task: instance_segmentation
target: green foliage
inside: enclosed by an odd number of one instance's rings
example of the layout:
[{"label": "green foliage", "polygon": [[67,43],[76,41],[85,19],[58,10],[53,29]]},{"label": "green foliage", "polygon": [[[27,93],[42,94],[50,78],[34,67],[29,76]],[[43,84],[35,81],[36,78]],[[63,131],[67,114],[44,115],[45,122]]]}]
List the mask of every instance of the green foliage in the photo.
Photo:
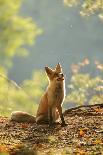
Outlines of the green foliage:
[{"label": "green foliage", "polygon": [[80,8],[80,14],[83,16],[88,16],[95,13],[99,16],[99,18],[103,20],[103,0],[81,0],[83,1],[79,0],[64,0],[64,4],[70,7],[75,6],[73,5],[77,6],[77,4]]},{"label": "green foliage", "polygon": [[41,33],[41,29],[37,29],[39,28],[33,22],[31,18],[30,17],[26,18],[21,17],[21,16],[17,14],[19,14],[19,10],[21,6],[22,0],[0,0],[0,37],[0,61],[1,65],[7,65],[12,61],[10,61],[14,56],[15,55],[27,55],[27,51],[23,48],[23,45],[28,44],[33,44],[34,40],[35,39],[37,35]]},{"label": "green foliage", "polygon": [[[79,64],[75,65],[74,64],[75,68],[72,67],[72,70],[73,74],[71,78],[71,84],[67,87],[69,87],[69,93],[66,98],[66,101],[80,105],[87,104],[95,104],[102,103],[103,97],[103,82],[102,75],[94,77],[92,77],[89,73],[87,74],[88,73],[83,73],[81,72],[81,68],[83,69],[84,66],[87,65],[86,63],[85,65],[86,61],[81,62],[83,63],[77,63]],[[100,68],[100,64],[96,64],[96,68],[97,70],[99,66]],[[84,62],[84,65],[83,64]],[[102,64],[101,65],[102,67]],[[79,70],[76,70],[77,69]]]},{"label": "green foliage", "polygon": [[40,98],[42,95],[47,84],[47,76],[42,72],[44,71],[37,71],[33,73],[32,80],[26,80],[24,81],[22,86],[25,91],[28,91],[31,96],[36,100],[37,100],[38,103],[38,96]]},{"label": "green foliage", "polygon": [[0,115],[4,115],[9,116],[11,112],[16,110],[29,112],[30,113],[34,115],[35,115],[40,98],[43,93],[47,83],[47,79],[42,71],[37,71],[36,73],[35,71],[31,80],[25,80],[21,86],[20,88],[16,83],[7,79],[3,77],[0,77]]},{"label": "green foliage", "polygon": [[0,155],[9,155],[9,153],[0,153]]},{"label": "green foliage", "polygon": [[[27,18],[21,17],[19,12],[22,2],[22,0],[0,0],[0,48],[0,114],[3,115],[9,115],[13,110],[17,110],[26,111],[31,113],[34,114],[37,106],[38,96],[36,88],[31,90],[26,89],[27,92],[31,91],[30,92],[30,96],[34,97],[35,92],[37,96],[37,99],[31,99],[27,93],[18,87],[16,83],[12,81],[10,81],[7,77],[7,72],[5,68],[5,66],[10,66],[12,58],[16,55],[19,56],[27,56],[27,52],[23,45],[32,45],[35,41],[37,35],[41,34],[42,31],[37,26],[30,17]],[[31,81],[36,79],[35,78],[31,80],[27,82],[29,83],[30,82],[32,88],[33,81]],[[23,85],[24,88],[26,84],[26,80]],[[38,88],[38,93],[40,93],[41,89],[39,90]],[[38,80],[39,78],[39,74],[37,74]],[[39,89],[42,86],[38,86]]]}]

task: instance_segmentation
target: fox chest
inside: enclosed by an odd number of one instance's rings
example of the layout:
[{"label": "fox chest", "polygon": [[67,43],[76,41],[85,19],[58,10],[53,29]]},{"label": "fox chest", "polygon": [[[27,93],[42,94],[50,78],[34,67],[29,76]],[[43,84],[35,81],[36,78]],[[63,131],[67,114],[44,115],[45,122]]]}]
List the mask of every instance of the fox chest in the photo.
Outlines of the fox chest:
[{"label": "fox chest", "polygon": [[49,98],[50,96],[49,100],[51,104],[61,104],[64,98],[64,91],[62,86],[61,85],[57,85],[53,91],[51,92]]}]

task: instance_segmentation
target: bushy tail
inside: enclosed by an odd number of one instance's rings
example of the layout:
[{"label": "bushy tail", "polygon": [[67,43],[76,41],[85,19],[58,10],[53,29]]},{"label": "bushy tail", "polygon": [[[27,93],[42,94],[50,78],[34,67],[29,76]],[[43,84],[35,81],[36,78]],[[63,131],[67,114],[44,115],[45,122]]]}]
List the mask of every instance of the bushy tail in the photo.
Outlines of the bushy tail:
[{"label": "bushy tail", "polygon": [[19,122],[20,123],[24,122],[28,123],[32,123],[36,122],[36,117],[29,114],[25,112],[17,111],[15,111],[11,113],[11,121]]}]

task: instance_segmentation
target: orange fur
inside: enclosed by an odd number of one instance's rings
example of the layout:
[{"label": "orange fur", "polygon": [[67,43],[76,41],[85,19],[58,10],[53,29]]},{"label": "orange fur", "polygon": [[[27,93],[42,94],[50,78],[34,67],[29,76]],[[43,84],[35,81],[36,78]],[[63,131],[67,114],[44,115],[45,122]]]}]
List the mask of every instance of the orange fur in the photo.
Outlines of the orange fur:
[{"label": "orange fur", "polygon": [[[50,117],[52,117],[52,121],[54,122],[58,119],[59,115],[60,115],[62,122],[62,123],[66,124],[65,123],[63,119],[62,110],[62,105],[65,95],[65,87],[64,76],[62,72],[62,69],[59,63],[58,63],[54,70],[48,67],[45,67],[45,69],[49,82],[49,84],[45,93],[42,97],[39,105],[36,117],[36,122],[38,123],[44,121],[42,122],[49,121],[50,121],[51,118]],[[50,115],[49,109],[51,109],[51,116]],[[51,121],[50,124],[52,123]]]}]

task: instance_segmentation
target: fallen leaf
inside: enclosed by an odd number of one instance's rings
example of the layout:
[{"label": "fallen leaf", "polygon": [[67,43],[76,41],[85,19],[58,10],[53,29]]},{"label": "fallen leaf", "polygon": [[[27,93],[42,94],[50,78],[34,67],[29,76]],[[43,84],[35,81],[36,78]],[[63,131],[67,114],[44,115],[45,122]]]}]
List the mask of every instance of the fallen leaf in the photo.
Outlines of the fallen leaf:
[{"label": "fallen leaf", "polygon": [[8,148],[4,145],[0,145],[0,153],[4,152],[8,152]]},{"label": "fallen leaf", "polygon": [[84,136],[85,132],[82,130],[80,130],[79,134],[80,136]]},{"label": "fallen leaf", "polygon": [[87,153],[85,152],[86,151],[80,148],[79,147],[76,151],[75,149],[75,153],[78,155],[87,155]]},{"label": "fallen leaf", "polygon": [[85,136],[83,135],[87,132],[87,128],[80,128],[79,131],[80,129],[79,134],[81,136]]},{"label": "fallen leaf", "polygon": [[93,140],[93,144],[103,144],[103,141],[98,139],[94,141]]},{"label": "fallen leaf", "polygon": [[28,124],[23,124],[22,123],[21,128],[28,128]]},{"label": "fallen leaf", "polygon": [[103,112],[103,109],[99,108],[95,108],[94,111],[97,112]]},{"label": "fallen leaf", "polygon": [[83,150],[78,150],[79,155],[86,155],[86,152]]}]

